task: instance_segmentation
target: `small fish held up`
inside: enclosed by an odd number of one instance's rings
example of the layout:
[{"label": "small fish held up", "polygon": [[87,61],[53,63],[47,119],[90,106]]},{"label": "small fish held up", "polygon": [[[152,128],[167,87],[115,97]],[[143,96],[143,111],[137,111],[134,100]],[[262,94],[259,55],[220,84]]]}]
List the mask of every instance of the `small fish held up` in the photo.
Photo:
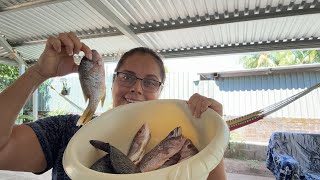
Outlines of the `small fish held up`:
[{"label": "small fish held up", "polygon": [[87,59],[84,55],[81,61],[78,69],[80,82],[86,103],[89,100],[88,106],[87,107],[82,115],[79,119],[76,126],[80,126],[85,124],[91,120],[97,108],[100,101],[101,101],[101,106],[103,106],[106,95],[105,75],[104,64],[102,59],[100,55],[96,50],[92,50],[92,60]]}]

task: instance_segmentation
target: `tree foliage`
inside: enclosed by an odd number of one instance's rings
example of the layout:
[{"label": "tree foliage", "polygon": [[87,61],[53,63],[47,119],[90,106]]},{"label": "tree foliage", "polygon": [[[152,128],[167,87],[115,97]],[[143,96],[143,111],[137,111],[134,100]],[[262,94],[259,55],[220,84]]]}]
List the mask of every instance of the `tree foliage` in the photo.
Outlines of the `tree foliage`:
[{"label": "tree foliage", "polygon": [[[19,68],[16,66],[11,66],[3,64],[0,64],[0,92],[1,92],[6,88],[12,84],[19,76]],[[51,79],[50,79],[46,81],[39,86],[39,91],[40,93],[44,93],[48,91],[48,87],[49,87],[52,81]]]},{"label": "tree foliage", "polygon": [[5,64],[0,64],[0,92],[1,92],[7,87],[13,83],[18,77],[19,75],[19,71],[18,67],[14,66],[4,65]]},{"label": "tree foliage", "polygon": [[288,51],[274,52],[266,53],[268,52],[255,53],[247,56],[243,56],[241,59],[241,64],[242,62],[244,68],[248,69],[252,68],[267,67],[284,66],[302,64],[306,64],[319,63],[320,61],[320,51],[318,50],[306,50],[302,51]]}]

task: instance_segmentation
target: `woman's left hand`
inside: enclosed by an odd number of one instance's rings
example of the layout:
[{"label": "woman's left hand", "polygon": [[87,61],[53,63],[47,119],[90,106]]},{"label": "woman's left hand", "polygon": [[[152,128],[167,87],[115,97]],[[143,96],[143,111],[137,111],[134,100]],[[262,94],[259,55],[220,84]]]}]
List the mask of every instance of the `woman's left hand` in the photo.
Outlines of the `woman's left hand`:
[{"label": "woman's left hand", "polygon": [[222,104],[215,100],[210,98],[208,98],[197,93],[194,93],[187,102],[192,113],[194,117],[199,118],[200,118],[201,114],[207,110],[209,108],[213,109],[215,111],[221,116],[222,116],[223,110]]}]

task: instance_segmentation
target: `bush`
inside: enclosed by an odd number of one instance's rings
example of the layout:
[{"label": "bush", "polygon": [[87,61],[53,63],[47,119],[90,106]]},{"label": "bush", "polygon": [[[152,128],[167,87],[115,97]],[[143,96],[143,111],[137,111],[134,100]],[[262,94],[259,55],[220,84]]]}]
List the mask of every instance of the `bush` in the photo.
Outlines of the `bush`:
[{"label": "bush", "polygon": [[53,110],[55,111],[51,111],[47,113],[45,117],[55,116],[59,115],[63,115],[67,114],[67,112],[63,110]]}]

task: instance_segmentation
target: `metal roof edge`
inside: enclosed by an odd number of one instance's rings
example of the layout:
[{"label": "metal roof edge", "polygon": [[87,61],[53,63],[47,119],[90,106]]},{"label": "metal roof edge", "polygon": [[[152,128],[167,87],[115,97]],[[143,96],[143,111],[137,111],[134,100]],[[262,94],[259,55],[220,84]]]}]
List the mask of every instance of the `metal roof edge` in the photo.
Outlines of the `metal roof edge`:
[{"label": "metal roof edge", "polygon": [[273,67],[261,68],[232,71],[217,72],[207,73],[198,73],[199,76],[200,74],[200,80],[215,80],[219,78],[238,77],[248,76],[269,75],[285,73],[303,72],[320,71],[320,63],[316,63],[314,64],[294,65],[289,66]]}]

